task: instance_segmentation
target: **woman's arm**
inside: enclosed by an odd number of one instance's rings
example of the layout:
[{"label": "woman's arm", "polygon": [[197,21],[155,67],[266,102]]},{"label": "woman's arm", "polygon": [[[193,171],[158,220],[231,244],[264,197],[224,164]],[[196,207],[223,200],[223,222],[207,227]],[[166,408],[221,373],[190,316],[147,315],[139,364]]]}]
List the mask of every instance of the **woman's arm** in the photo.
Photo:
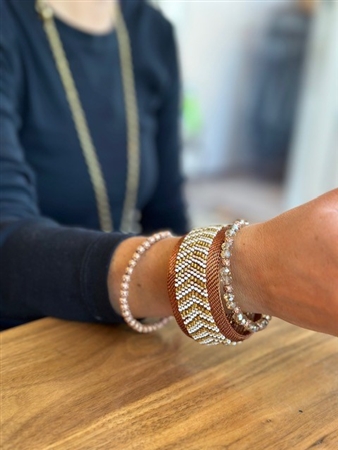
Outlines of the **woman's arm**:
[{"label": "woman's arm", "polygon": [[[338,188],[308,203],[279,216],[267,222],[247,227],[240,231],[234,245],[232,267],[235,294],[238,302],[243,310],[273,315],[298,326],[338,336]],[[171,315],[171,310],[166,285],[168,262],[178,238],[172,238],[159,242],[141,258],[134,271],[130,287],[130,306],[134,317],[155,317]],[[108,279],[110,301],[115,310],[119,312],[118,299],[121,279],[128,262],[136,248],[144,239],[139,237],[130,239],[120,244],[111,263]]]},{"label": "woman's arm", "polygon": [[338,336],[338,188],[297,208],[291,210],[267,222],[246,228],[239,234],[235,249],[234,258],[235,267],[234,282],[244,308],[273,315],[299,326]]}]

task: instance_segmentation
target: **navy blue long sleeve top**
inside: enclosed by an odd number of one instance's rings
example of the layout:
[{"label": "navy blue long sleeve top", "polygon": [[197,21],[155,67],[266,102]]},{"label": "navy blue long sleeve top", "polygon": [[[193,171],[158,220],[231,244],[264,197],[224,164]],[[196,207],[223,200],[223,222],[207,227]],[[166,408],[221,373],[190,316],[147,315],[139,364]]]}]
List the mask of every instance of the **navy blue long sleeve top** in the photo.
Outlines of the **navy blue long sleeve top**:
[{"label": "navy blue long sleeve top", "polygon": [[[128,237],[119,232],[107,233],[100,232],[94,193],[61,82],[40,20],[35,10],[34,0],[1,0],[0,65],[1,70],[0,103],[0,251],[1,326],[14,325],[46,316],[52,316],[70,320],[116,323],[121,320],[111,307],[108,299],[107,274],[112,255],[119,243]],[[159,12],[140,0],[124,0],[122,10],[130,35],[140,124],[140,182],[137,205],[142,214],[141,225],[145,234],[160,229],[170,229],[179,235],[187,231],[187,224],[179,163],[180,144],[179,133],[179,77],[176,51],[172,27]],[[116,31],[101,35],[93,35],[73,28],[56,18],[56,23],[88,122],[89,127],[105,177],[114,223],[118,229],[125,192],[126,166],[126,120]]]}]

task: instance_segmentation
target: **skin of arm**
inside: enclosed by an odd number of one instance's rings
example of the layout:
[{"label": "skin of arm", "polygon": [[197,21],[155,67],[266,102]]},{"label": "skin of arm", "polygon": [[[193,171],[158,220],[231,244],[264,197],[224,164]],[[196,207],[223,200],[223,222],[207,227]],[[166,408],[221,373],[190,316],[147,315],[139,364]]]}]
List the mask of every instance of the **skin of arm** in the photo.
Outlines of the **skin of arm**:
[{"label": "skin of arm", "polygon": [[[243,310],[273,315],[298,326],[321,332],[338,336],[338,188],[310,202],[289,211],[267,222],[246,227],[237,236],[233,249],[232,262],[233,284],[237,301]],[[178,239],[174,237],[157,243],[139,261],[133,273],[130,285],[129,302],[134,317],[164,317],[172,314],[166,284],[169,258]],[[122,242],[116,251],[111,262],[108,278],[108,288],[111,305],[119,313],[118,300],[121,280],[128,262],[136,249],[143,241],[144,237],[135,237]]]},{"label": "skin of arm", "polygon": [[234,262],[235,266],[234,285],[240,302],[246,309],[273,315],[301,327],[338,336],[338,188],[299,207],[293,209],[269,221],[243,229],[235,245]]}]

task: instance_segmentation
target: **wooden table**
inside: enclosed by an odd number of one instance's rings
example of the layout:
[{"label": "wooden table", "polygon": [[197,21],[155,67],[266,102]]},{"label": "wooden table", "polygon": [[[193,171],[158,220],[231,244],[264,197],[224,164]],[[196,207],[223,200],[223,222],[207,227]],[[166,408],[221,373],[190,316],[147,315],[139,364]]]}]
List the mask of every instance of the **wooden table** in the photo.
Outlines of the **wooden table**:
[{"label": "wooden table", "polygon": [[143,449],[214,450],[226,449],[237,450],[253,449],[257,450],[338,449],[338,339],[300,329],[274,319],[268,329],[239,347],[204,347],[196,344],[181,333],[174,322],[162,331],[152,335],[138,335],[124,326],[114,327],[74,323],[51,319],[45,319],[2,333],[2,450],[88,449],[93,450]]}]

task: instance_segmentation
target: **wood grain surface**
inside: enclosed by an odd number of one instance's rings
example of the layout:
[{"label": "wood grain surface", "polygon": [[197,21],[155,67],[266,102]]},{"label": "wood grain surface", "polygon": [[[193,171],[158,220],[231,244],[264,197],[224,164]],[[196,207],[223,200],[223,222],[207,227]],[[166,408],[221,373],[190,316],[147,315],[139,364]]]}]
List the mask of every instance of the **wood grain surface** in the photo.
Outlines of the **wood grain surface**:
[{"label": "wood grain surface", "polygon": [[114,327],[66,322],[53,319],[45,319],[1,333],[2,392],[1,445],[4,450],[131,449],[160,450],[221,450],[271,449],[275,450],[338,449],[338,339],[300,329],[274,319],[268,329],[238,347],[203,347],[188,339],[173,322],[164,330],[152,335],[138,335],[124,326]]}]

